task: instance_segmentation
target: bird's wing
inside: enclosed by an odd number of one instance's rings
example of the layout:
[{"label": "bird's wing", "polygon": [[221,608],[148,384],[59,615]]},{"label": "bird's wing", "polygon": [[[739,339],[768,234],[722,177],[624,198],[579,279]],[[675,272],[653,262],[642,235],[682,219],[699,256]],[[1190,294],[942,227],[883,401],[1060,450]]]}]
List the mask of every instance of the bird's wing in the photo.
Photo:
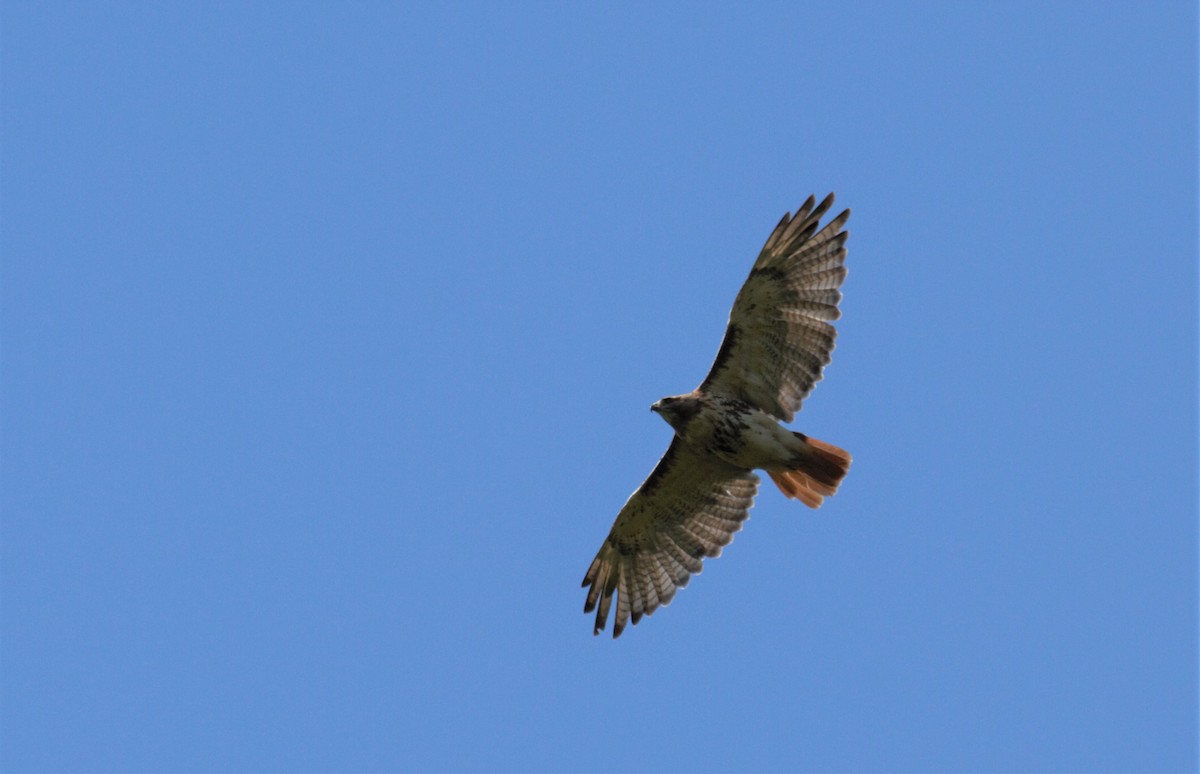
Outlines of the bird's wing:
[{"label": "bird's wing", "polygon": [[740,398],[786,422],[791,421],[803,400],[821,378],[823,367],[830,362],[836,331],[829,321],[839,318],[838,304],[841,299],[840,286],[847,273],[844,267],[846,232],[841,230],[851,214],[847,209],[818,231],[819,220],[834,203],[832,193],[813,209],[815,198],[811,196],[793,217],[786,214],[771,234],[734,303],[723,342],[700,391]]},{"label": "bird's wing", "polygon": [[618,515],[610,533],[586,573],[582,585],[589,588],[583,612],[596,611],[594,634],[604,630],[615,592],[617,599],[613,636],[618,637],[631,617],[634,624],[672,599],[677,589],[686,586],[692,574],[702,571],[702,557],[717,557],[746,520],[760,480],[753,472],[728,465],[716,457],[701,454],[676,438],[649,477],[631,496]]}]

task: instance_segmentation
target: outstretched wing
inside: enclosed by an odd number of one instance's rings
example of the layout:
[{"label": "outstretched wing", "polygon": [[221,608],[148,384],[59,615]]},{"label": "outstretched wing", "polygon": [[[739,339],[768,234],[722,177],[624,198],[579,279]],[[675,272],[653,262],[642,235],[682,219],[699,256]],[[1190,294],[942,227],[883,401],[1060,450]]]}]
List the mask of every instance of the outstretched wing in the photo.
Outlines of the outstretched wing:
[{"label": "outstretched wing", "polygon": [[848,233],[841,230],[851,214],[847,209],[818,231],[819,220],[834,203],[832,193],[813,209],[815,198],[810,196],[794,217],[786,214],[771,234],[734,303],[725,336],[711,370],[698,390],[740,398],[788,423],[821,376],[823,367],[830,362],[836,331],[829,321],[839,318],[840,288],[847,272],[843,264]]},{"label": "outstretched wing", "polygon": [[702,572],[702,557],[716,557],[740,529],[753,502],[759,480],[753,472],[728,465],[716,457],[703,455],[675,438],[653,472],[624,505],[604,543],[585,575],[582,585],[589,588],[583,612],[596,611],[594,634],[604,630],[614,594],[618,596],[613,638],[620,635],[631,616],[633,623],[671,601],[677,589],[686,586],[692,574]]}]

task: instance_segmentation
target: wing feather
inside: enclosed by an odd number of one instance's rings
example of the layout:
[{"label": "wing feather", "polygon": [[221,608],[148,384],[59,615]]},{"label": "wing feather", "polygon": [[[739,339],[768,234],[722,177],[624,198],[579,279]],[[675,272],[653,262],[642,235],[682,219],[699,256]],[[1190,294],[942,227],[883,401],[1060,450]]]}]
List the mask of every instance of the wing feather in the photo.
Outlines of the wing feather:
[{"label": "wing feather", "polygon": [[672,563],[675,570],[674,583],[679,588],[685,587],[692,574],[699,574],[702,570],[702,563],[699,558],[691,555],[668,533],[665,532],[657,537],[656,546],[666,550],[666,556]]},{"label": "wing feather", "polygon": [[709,373],[698,390],[742,399],[784,421],[790,422],[830,361],[837,333],[829,322],[839,318],[840,287],[846,276],[845,262],[847,233],[843,228],[851,213],[847,209],[819,229],[820,218],[833,206],[833,193],[817,204],[811,195],[793,216],[785,215],[768,239],[734,303],[724,339]]},{"label": "wing feather", "polygon": [[614,626],[614,637],[619,636],[619,632],[623,630],[630,615],[630,599],[628,577],[629,566],[625,564],[618,568],[618,572],[620,579],[617,589],[617,595],[616,604],[617,608]]},{"label": "wing feather", "polygon": [[676,438],[647,480],[627,501],[581,584],[588,589],[583,612],[596,611],[594,634],[604,630],[616,595],[613,637],[619,636],[629,621],[636,625],[641,618],[670,603],[678,589],[685,587],[692,575],[701,572],[703,557],[716,557],[742,527],[755,496],[759,479],[753,472],[731,466],[717,458],[700,454]]},{"label": "wing feather", "polygon": [[664,567],[665,558],[655,554],[647,554],[647,561],[650,577],[655,589],[656,599],[654,607],[669,604],[674,595],[676,585],[672,582],[672,577]]}]

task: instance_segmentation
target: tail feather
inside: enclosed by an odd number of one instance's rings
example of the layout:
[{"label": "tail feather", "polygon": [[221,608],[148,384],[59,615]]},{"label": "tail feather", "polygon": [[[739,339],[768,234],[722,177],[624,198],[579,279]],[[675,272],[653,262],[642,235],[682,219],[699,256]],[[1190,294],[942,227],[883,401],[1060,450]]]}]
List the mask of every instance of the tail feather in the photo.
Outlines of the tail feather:
[{"label": "tail feather", "polygon": [[851,455],[839,447],[796,433],[795,435],[807,443],[807,453],[796,460],[793,467],[773,469],[766,472],[787,497],[800,500],[808,506],[815,509],[821,505],[825,497],[833,495],[847,473],[851,463]]}]

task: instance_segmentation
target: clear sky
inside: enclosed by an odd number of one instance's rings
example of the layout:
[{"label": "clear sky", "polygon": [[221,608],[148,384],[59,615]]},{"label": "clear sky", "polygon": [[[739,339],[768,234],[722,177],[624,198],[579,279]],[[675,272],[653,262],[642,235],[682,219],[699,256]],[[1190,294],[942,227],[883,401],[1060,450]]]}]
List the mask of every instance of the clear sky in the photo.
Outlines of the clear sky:
[{"label": "clear sky", "polygon": [[[1197,767],[1197,19],[1194,2],[781,3],[735,9],[709,4],[419,4],[5,3],[2,21],[3,766],[6,772],[442,771],[1187,772]],[[579,582],[619,508],[665,450],[671,431],[647,406],[698,384],[715,354],[731,302],[761,245],[783,212],[832,190],[853,213],[838,352],[793,427],[852,451],[856,461],[840,493],[815,513],[764,486],[746,529],[673,603],[614,640],[592,635]]]}]

